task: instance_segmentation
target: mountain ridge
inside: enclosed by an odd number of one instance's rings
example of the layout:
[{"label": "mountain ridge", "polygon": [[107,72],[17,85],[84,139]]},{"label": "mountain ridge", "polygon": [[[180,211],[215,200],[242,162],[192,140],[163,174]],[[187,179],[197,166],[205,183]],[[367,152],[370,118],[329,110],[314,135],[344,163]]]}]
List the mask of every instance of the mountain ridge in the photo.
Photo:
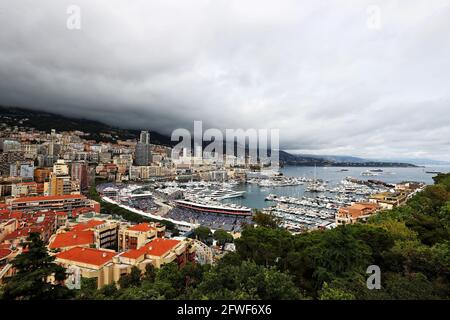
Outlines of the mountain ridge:
[{"label": "mountain ridge", "polygon": [[[0,122],[5,123],[11,126],[21,126],[29,128],[34,128],[41,131],[48,131],[52,129],[59,131],[73,131],[77,130],[89,133],[91,139],[97,141],[113,142],[118,140],[135,139],[139,136],[140,130],[120,128],[109,125],[97,120],[70,117],[59,114],[20,107],[0,106]],[[354,167],[358,166],[365,167],[415,167],[414,164],[400,162],[378,161],[349,156],[299,155],[280,150],[279,157],[281,165],[312,166],[331,166]],[[160,134],[154,131],[150,131],[152,143],[168,146],[173,146],[179,142],[171,141],[170,137]]]}]

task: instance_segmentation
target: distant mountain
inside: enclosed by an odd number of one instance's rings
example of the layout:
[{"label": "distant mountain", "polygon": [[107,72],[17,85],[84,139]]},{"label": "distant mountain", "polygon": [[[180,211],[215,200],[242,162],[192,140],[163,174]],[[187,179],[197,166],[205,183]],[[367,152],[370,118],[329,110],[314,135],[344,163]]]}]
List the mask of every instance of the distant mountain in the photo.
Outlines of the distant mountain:
[{"label": "distant mountain", "polygon": [[280,151],[279,156],[280,162],[284,165],[307,166],[323,166],[346,167],[416,167],[416,165],[408,163],[403,162],[387,161],[377,161],[355,157],[345,156],[325,156],[315,155],[293,154],[284,151]]},{"label": "distant mountain", "polygon": [[361,163],[373,161],[375,160],[369,160],[357,157],[349,156],[326,155],[317,155],[303,154],[301,155],[307,157],[318,158],[328,160],[332,162],[342,162],[357,163]]},{"label": "distant mountain", "polygon": [[[139,130],[116,128],[98,121],[83,119],[72,118],[52,113],[21,108],[0,106],[0,123],[5,123],[10,126],[14,126],[32,128],[42,131],[50,132],[51,128],[57,131],[73,131],[78,130],[90,134],[90,139],[98,141],[114,141],[119,139],[123,140],[128,139],[135,139],[141,134]],[[150,131],[151,137],[151,143],[170,146],[174,144],[169,137],[160,134],[156,132]],[[106,136],[111,134],[111,137]]]},{"label": "distant mountain", "polygon": [[405,162],[413,164],[420,166],[431,165],[450,165],[450,161],[444,161],[431,159],[423,158],[396,158],[394,159],[374,159],[371,161],[390,161]]},{"label": "distant mountain", "polygon": [[[89,133],[90,139],[98,141],[109,141],[113,142],[118,140],[135,139],[139,136],[140,130],[117,128],[98,121],[68,117],[57,114],[41,111],[32,110],[24,108],[0,106],[0,123],[5,123],[11,126],[26,127],[48,132],[52,129],[59,131],[73,131],[77,130]],[[413,167],[417,164],[421,164],[420,158],[415,161],[383,160],[365,159],[357,157],[347,156],[325,155],[293,154],[284,151],[280,151],[279,155],[281,163],[285,165],[312,166],[371,167]],[[174,146],[177,142],[171,141],[170,137],[151,131],[151,143],[169,146]],[[427,164],[450,164],[445,162],[437,161],[433,163],[428,162]]]},{"label": "distant mountain", "polygon": [[432,165],[450,165],[450,162],[446,161],[437,160],[424,158],[379,158],[373,159],[342,155],[318,155],[304,154],[300,154],[297,156],[305,157],[318,158],[328,160],[333,162],[337,162],[366,163],[376,162],[393,163],[403,163],[412,164],[417,166]]}]

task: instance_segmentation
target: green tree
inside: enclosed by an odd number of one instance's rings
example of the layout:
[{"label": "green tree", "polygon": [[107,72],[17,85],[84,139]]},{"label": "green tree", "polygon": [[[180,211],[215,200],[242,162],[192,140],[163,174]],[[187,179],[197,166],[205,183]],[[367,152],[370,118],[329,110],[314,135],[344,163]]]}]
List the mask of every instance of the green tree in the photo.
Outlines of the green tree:
[{"label": "green tree", "polygon": [[253,216],[252,220],[259,226],[269,228],[277,228],[280,226],[281,222],[279,218],[273,215],[262,213],[261,211],[257,210]]},{"label": "green tree", "polygon": [[438,174],[437,176],[433,177],[434,183],[437,184],[442,185],[449,193],[450,191],[450,173],[445,173],[447,174]]},{"label": "green tree", "polygon": [[355,296],[351,293],[339,288],[335,288],[331,287],[325,282],[320,292],[319,293],[319,300],[355,300]]},{"label": "green tree", "polygon": [[101,288],[100,289],[98,292],[99,294],[111,299],[114,299],[118,293],[119,292],[115,283],[111,283],[111,284],[106,285]]},{"label": "green tree", "polygon": [[231,243],[233,242],[233,238],[231,234],[230,234],[224,230],[220,229],[219,229],[215,231],[213,236],[216,241],[217,241],[218,245],[223,246],[227,243]]},{"label": "green tree", "polygon": [[445,226],[448,229],[446,230],[450,229],[450,201],[447,201],[441,208],[438,214],[438,217]]},{"label": "green tree", "polygon": [[154,282],[156,275],[156,269],[153,265],[153,264],[150,263],[146,265],[145,270],[144,279],[147,281]]},{"label": "green tree", "polygon": [[281,228],[275,229],[263,227],[246,226],[244,229],[239,239],[235,239],[236,250],[242,260],[251,260],[258,264],[267,266],[278,265],[282,266],[284,264],[286,256],[293,248],[294,236],[287,231]]},{"label": "green tree", "polygon": [[400,300],[431,300],[439,298],[435,295],[435,290],[432,283],[421,273],[411,274],[404,276],[396,273],[393,273],[385,275],[385,289],[389,296],[389,299]]},{"label": "green tree", "polygon": [[419,238],[423,243],[427,245],[431,245],[448,240],[450,240],[450,236],[449,231],[441,221],[437,217],[421,214],[413,214],[406,222],[407,227],[416,232],[417,232]]},{"label": "green tree", "polygon": [[197,239],[203,242],[204,242],[212,236],[212,232],[211,231],[208,227],[202,226],[200,226],[194,230],[194,233]]},{"label": "green tree", "polygon": [[301,294],[294,284],[290,275],[281,272],[273,268],[267,268],[263,266],[259,266],[253,262],[244,261],[239,266],[221,265],[204,274],[204,279],[192,293],[191,298],[198,299],[231,299],[236,300],[241,299],[288,300],[301,298]]},{"label": "green tree", "polygon": [[120,277],[119,282],[120,288],[128,288],[134,286],[139,286],[141,282],[141,270],[135,266],[133,266],[129,274],[125,274]]},{"label": "green tree", "polygon": [[389,235],[394,241],[399,240],[413,240],[417,238],[417,233],[413,231],[407,227],[404,221],[400,221],[389,219],[387,219],[372,225],[382,228],[387,231]]},{"label": "green tree", "polygon": [[83,278],[82,276],[81,281],[81,285],[80,289],[76,291],[76,299],[85,300],[91,300],[96,299],[97,289],[97,278]]},{"label": "green tree", "polygon": [[54,257],[49,256],[45,246],[38,233],[31,233],[28,238],[26,245],[28,250],[18,255],[11,263],[16,270],[16,274],[7,279],[3,295],[4,299],[36,300],[65,299],[69,298],[73,296],[72,292],[63,284],[66,277],[65,269],[54,263]]}]

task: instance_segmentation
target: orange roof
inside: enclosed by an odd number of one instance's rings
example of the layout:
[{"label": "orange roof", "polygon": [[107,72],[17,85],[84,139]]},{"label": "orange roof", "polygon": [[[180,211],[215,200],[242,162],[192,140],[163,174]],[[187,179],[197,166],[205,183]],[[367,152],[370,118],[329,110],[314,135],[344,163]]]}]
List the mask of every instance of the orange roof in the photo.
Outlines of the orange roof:
[{"label": "orange roof", "polygon": [[10,240],[22,237],[26,237],[32,232],[37,232],[40,230],[36,230],[34,227],[33,230],[30,228],[20,228],[22,229],[18,229],[8,234],[3,240]]},{"label": "orange roof", "polygon": [[15,199],[13,199],[13,202],[28,202],[37,201],[54,200],[73,199],[81,198],[82,199],[86,199],[86,197],[82,195],[77,195],[73,194],[75,195],[70,195],[50,196],[41,196],[27,197],[23,197]]},{"label": "orange roof", "polygon": [[82,223],[80,223],[72,227],[71,231],[82,231],[87,230],[93,228],[97,226],[105,223],[105,221],[101,220],[89,220],[89,221]]},{"label": "orange roof", "polygon": [[50,249],[69,247],[81,245],[89,245],[94,243],[94,231],[68,231],[70,232],[61,233],[56,235],[52,242],[49,246]]},{"label": "orange roof", "polygon": [[61,259],[93,265],[97,266],[101,266],[111,261],[112,259],[117,253],[105,250],[89,248],[75,247],[65,251],[57,254],[55,258]]},{"label": "orange roof", "polygon": [[34,185],[38,183],[35,182],[21,182],[19,183],[15,184],[17,185]]},{"label": "orange roof", "polygon": [[121,254],[121,258],[122,257],[133,259],[136,259],[146,254],[157,256],[162,256],[170,250],[174,248],[181,241],[170,239],[157,238],[138,249],[131,249]]},{"label": "orange roof", "polygon": [[147,254],[155,256],[161,256],[163,255],[170,250],[180,243],[180,242],[181,241],[172,239],[156,238],[144,246],[146,249],[146,254]]},{"label": "orange roof", "polygon": [[147,232],[153,230],[157,230],[149,223],[142,223],[135,225],[128,228],[128,230],[132,231],[136,231]]},{"label": "orange roof", "polygon": [[377,204],[375,203],[364,203],[360,202],[362,203],[356,203],[349,207],[351,207],[357,209],[361,209],[359,210],[366,209],[373,209],[377,207]]},{"label": "orange roof", "polygon": [[10,214],[10,218],[22,219],[21,218],[23,217],[23,213],[19,211],[14,211],[16,212],[11,212]]},{"label": "orange roof", "polygon": [[8,249],[0,249],[0,260],[4,258],[5,258],[12,253],[12,251]]},{"label": "orange roof", "polygon": [[122,257],[133,259],[136,259],[144,255],[145,255],[146,248],[144,247],[143,247],[139,249],[131,249],[125,252],[120,255]]}]

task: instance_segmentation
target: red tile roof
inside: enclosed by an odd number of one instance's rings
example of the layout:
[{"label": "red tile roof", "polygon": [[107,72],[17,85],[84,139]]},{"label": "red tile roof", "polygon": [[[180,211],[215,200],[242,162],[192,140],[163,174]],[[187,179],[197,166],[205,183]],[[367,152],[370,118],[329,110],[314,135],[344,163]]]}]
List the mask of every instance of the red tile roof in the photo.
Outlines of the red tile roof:
[{"label": "red tile roof", "polygon": [[125,258],[136,259],[144,255],[145,255],[146,248],[144,246],[143,248],[137,249],[131,249],[121,254],[120,256]]},{"label": "red tile roof", "polygon": [[61,233],[56,235],[52,242],[49,246],[50,249],[62,248],[75,246],[82,245],[89,245],[94,243],[94,231],[68,231],[70,232]]},{"label": "red tile roof", "polygon": [[125,258],[136,259],[146,254],[157,256],[162,256],[179,244],[180,240],[157,238],[142,247],[138,249],[131,249],[121,254],[120,256]]},{"label": "red tile roof", "polygon": [[81,223],[78,224],[72,227],[72,231],[82,231],[90,229],[103,224],[106,222],[102,220],[89,220],[89,221]]},{"label": "red tile roof", "polygon": [[23,227],[25,228],[18,229],[7,235],[3,240],[12,240],[17,238],[28,237],[29,234],[35,232],[40,233],[44,231],[44,228],[34,227]]},{"label": "red tile roof", "polygon": [[23,213],[19,211],[14,211],[16,212],[11,212],[9,216],[11,218],[21,219],[23,217]]},{"label": "red tile roof", "polygon": [[93,265],[97,266],[101,266],[111,261],[112,259],[117,253],[105,250],[89,248],[76,247],[57,254],[56,257],[57,259],[61,259]]},{"label": "red tile roof", "polygon": [[35,182],[21,182],[19,183],[15,184],[17,185],[34,185],[38,183]]},{"label": "red tile roof", "polygon": [[182,241],[172,239],[156,238],[149,243],[145,245],[146,250],[146,254],[152,255],[155,256],[161,256],[168,252],[168,251],[172,249],[180,243]]},{"label": "red tile roof", "polygon": [[8,249],[0,249],[0,260],[4,258],[5,258],[12,253],[12,251]]},{"label": "red tile roof", "polygon": [[157,230],[149,223],[142,223],[135,225],[128,228],[128,230],[132,231],[136,231],[147,232],[153,230]]}]

